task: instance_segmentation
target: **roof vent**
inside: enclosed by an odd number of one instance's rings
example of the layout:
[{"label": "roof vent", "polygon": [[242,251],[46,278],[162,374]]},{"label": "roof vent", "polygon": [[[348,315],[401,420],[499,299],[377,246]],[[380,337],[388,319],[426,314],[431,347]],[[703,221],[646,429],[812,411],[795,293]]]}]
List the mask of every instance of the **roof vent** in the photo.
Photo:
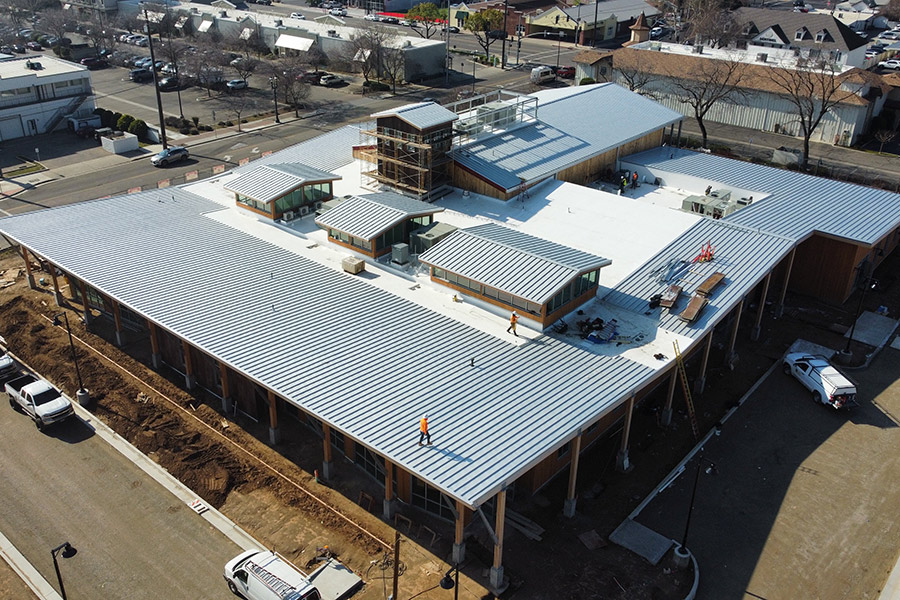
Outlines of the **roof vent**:
[{"label": "roof vent", "polygon": [[282,27],[283,25],[283,20],[281,19],[275,19],[275,21],[274,22],[276,27]]},{"label": "roof vent", "polygon": [[759,62],[763,62],[763,63],[767,62],[768,54],[766,53],[758,53],[756,56],[756,60]]}]

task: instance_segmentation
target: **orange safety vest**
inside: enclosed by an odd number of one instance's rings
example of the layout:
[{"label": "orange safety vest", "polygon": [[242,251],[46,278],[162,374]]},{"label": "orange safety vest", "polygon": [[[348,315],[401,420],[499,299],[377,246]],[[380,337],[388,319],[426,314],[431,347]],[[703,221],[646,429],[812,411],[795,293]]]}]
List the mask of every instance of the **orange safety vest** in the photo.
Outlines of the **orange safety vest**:
[{"label": "orange safety vest", "polygon": [[427,418],[422,418],[420,421],[420,431],[423,433],[427,433],[428,429],[428,425]]},{"label": "orange safety vest", "polygon": [[517,323],[518,319],[519,318],[517,314],[512,314],[510,318],[510,321],[511,325],[515,325]]}]

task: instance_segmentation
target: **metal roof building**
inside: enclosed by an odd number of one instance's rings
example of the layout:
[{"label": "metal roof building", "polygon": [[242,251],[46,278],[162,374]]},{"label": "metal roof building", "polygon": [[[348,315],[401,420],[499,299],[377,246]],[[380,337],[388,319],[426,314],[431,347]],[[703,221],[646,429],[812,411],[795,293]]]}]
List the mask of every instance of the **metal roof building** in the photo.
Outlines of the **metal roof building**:
[{"label": "metal roof building", "polygon": [[342,178],[338,175],[299,163],[278,163],[259,166],[242,174],[225,185],[226,190],[266,203],[270,202],[309,182],[335,181]]},{"label": "metal roof building", "polygon": [[707,154],[672,148],[658,148],[628,157],[625,162],[643,167],[662,179],[665,184],[677,182],[679,177],[690,177],[703,182],[695,189],[703,189],[708,182],[759,192],[758,199],[749,206],[727,217],[726,221],[773,233],[800,241],[817,231],[829,235],[867,245],[873,245],[900,225],[900,194],[805,174]]},{"label": "metal roof building", "polygon": [[246,165],[238,167],[233,172],[240,174],[246,173],[255,169],[262,165],[298,163],[328,172],[332,172],[354,162],[353,147],[359,143],[361,130],[366,124],[347,125],[294,145],[267,156],[263,156]]},{"label": "metal roof building", "polygon": [[392,192],[382,192],[346,198],[337,205],[316,218],[315,223],[321,227],[334,229],[365,240],[372,239],[406,219],[430,215],[444,210],[440,207]]},{"label": "metal roof building", "polygon": [[393,116],[402,120],[417,128],[422,130],[452,122],[458,119],[459,115],[434,102],[421,102],[403,106],[395,109],[391,109],[370,115],[374,119]]},{"label": "metal roof building", "polygon": [[419,260],[434,267],[446,270],[538,304],[546,303],[563,286],[582,273],[599,269],[612,263],[608,259],[570,248],[493,223],[456,231],[420,256]]}]

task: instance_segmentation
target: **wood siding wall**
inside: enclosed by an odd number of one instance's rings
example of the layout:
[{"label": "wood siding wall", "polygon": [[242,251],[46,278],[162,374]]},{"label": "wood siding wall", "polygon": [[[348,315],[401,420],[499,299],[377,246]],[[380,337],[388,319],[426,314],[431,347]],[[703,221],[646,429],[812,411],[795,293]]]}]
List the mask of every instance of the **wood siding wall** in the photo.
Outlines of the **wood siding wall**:
[{"label": "wood siding wall", "polygon": [[665,129],[660,129],[630,142],[589,159],[579,164],[559,172],[555,177],[559,180],[584,185],[591,183],[606,176],[607,171],[611,172],[617,169],[617,157],[623,157],[662,145]]},{"label": "wood siding wall", "polygon": [[791,291],[817,297],[827,302],[841,304],[848,298],[854,284],[856,266],[869,249],[849,242],[839,240],[818,234],[814,234],[797,247],[789,287]]}]

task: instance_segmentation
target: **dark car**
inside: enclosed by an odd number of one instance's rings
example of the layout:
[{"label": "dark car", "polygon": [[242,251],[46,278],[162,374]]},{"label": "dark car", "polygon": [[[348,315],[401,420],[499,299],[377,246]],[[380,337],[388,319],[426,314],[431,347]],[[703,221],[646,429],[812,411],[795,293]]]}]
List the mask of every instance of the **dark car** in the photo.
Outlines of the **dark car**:
[{"label": "dark car", "polygon": [[17,53],[22,54],[26,53],[26,49],[23,45],[17,44],[13,44],[11,47],[14,52]]},{"label": "dark car", "polygon": [[104,68],[108,65],[105,59],[97,57],[88,57],[81,60],[80,63],[85,66],[90,70],[94,70]]},{"label": "dark car", "polygon": [[556,73],[558,77],[563,78],[571,79],[575,77],[575,67],[571,66],[562,66],[557,69]]},{"label": "dark car", "polygon": [[391,24],[399,24],[399,18],[391,16],[386,16],[381,18],[381,22]]},{"label": "dark car", "polygon": [[151,157],[151,165],[160,167],[163,166],[189,158],[189,152],[187,148],[180,146],[172,146]]},{"label": "dark car", "polygon": [[176,91],[179,87],[179,83],[178,78],[173,76],[174,77],[167,77],[159,80],[158,85],[160,91]]},{"label": "dark car", "polygon": [[33,51],[41,51],[44,49],[43,48],[39,42],[33,41],[28,41],[30,42],[26,42],[25,47]]},{"label": "dark car", "polygon": [[147,69],[143,68],[134,69],[129,72],[129,80],[139,83],[153,80],[153,76],[152,72]]},{"label": "dark car", "polygon": [[318,85],[321,77],[328,74],[322,71],[312,71],[301,74],[299,78],[301,82],[316,85]]},{"label": "dark car", "polygon": [[487,37],[491,39],[506,39],[507,35],[507,32],[503,30],[492,30],[487,32]]},{"label": "dark car", "polygon": [[455,26],[451,26],[448,28],[444,27],[441,31],[446,32],[449,30],[450,33],[456,34],[460,32],[459,28]]}]

